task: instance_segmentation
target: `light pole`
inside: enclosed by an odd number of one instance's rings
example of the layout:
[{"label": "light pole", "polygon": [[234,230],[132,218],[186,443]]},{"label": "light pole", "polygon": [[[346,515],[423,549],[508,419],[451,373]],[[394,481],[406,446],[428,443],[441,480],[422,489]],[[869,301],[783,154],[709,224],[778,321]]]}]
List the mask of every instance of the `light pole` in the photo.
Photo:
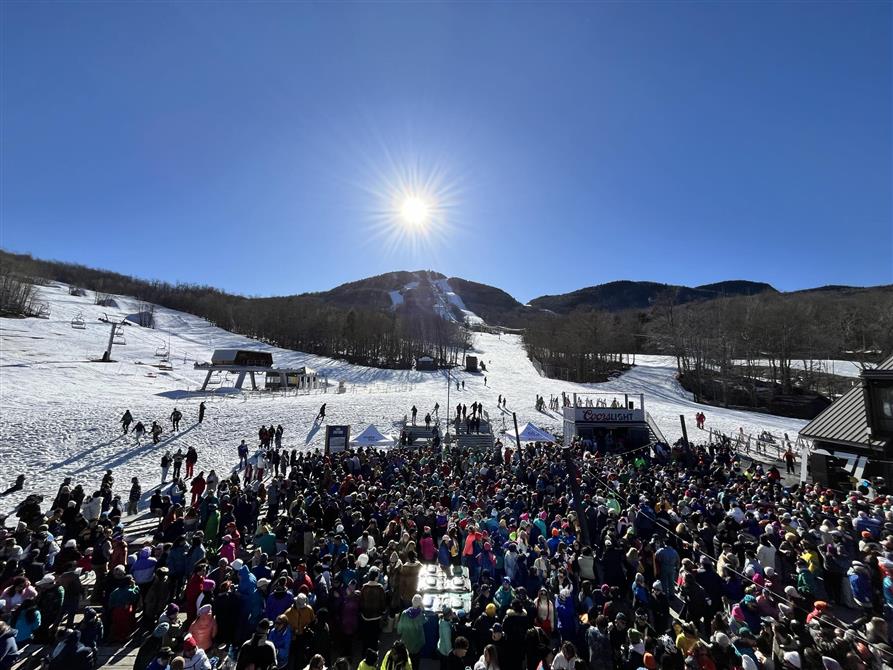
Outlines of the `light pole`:
[{"label": "light pole", "polygon": [[446,418],[446,430],[444,440],[445,447],[449,442],[449,430],[451,413],[450,396],[451,384],[450,367],[448,359],[447,362],[447,395]]}]

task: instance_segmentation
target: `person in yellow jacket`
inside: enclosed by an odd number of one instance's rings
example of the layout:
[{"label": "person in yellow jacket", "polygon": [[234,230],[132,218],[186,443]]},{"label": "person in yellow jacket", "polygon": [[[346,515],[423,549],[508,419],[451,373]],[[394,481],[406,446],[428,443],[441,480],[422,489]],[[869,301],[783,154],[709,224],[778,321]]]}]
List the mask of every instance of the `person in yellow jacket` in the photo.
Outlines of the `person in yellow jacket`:
[{"label": "person in yellow jacket", "polygon": [[357,670],[378,670],[378,663],[377,665],[378,658],[377,651],[373,649],[367,649],[363,658],[357,667]]},{"label": "person in yellow jacket", "polygon": [[313,608],[308,603],[307,594],[299,593],[296,598],[294,603],[283,613],[295,636],[299,636],[303,634],[307,626],[313,623],[316,618]]},{"label": "person in yellow jacket", "polygon": [[379,670],[412,670],[413,666],[405,644],[400,639],[394,642],[393,646],[385,655]]}]

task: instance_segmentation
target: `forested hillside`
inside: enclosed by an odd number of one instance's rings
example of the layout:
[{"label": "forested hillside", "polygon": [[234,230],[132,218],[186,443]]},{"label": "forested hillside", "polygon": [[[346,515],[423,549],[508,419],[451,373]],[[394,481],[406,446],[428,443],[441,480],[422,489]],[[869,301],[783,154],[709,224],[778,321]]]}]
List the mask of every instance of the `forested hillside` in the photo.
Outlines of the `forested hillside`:
[{"label": "forested hillside", "polygon": [[378,305],[346,307],[312,294],[286,297],[252,298],[230,294],[208,286],[148,281],[120,274],[73,264],[35,259],[28,255],[0,251],[0,286],[10,286],[9,290],[1,292],[0,313],[28,313],[16,307],[16,288],[45,280],[58,281],[95,292],[97,300],[103,300],[110,294],[122,294],[200,316],[225,329],[287,348],[344,359],[352,363],[387,368],[410,368],[418,355],[430,355],[439,361],[457,361],[468,346],[468,336],[459,325],[405,305],[383,311]]}]

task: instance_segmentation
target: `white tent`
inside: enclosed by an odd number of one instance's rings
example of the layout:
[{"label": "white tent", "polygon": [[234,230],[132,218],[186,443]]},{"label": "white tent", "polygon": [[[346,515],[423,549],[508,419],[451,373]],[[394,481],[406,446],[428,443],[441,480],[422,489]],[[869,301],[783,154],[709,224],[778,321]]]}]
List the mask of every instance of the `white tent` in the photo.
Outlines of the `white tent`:
[{"label": "white tent", "polygon": [[362,446],[392,446],[396,441],[394,437],[388,437],[382,434],[374,424],[371,424],[351,441],[351,445]]},{"label": "white tent", "polygon": [[[524,427],[519,436],[521,442],[556,442],[556,438],[551,434],[537,427],[531,423],[527,423]],[[509,433],[510,437],[514,438],[513,434]]]}]

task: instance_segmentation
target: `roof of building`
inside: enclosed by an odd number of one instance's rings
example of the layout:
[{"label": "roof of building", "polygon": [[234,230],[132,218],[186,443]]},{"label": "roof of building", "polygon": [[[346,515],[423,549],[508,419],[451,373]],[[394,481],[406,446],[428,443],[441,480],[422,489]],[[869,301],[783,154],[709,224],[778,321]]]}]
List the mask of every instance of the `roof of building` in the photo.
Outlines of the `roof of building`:
[{"label": "roof of building", "polygon": [[[804,427],[800,431],[800,435],[810,439],[872,449],[883,449],[886,445],[886,440],[869,439],[868,420],[865,407],[864,394],[861,386],[856,386],[823,411]],[[893,370],[893,355],[878,365],[875,370]]]}]

